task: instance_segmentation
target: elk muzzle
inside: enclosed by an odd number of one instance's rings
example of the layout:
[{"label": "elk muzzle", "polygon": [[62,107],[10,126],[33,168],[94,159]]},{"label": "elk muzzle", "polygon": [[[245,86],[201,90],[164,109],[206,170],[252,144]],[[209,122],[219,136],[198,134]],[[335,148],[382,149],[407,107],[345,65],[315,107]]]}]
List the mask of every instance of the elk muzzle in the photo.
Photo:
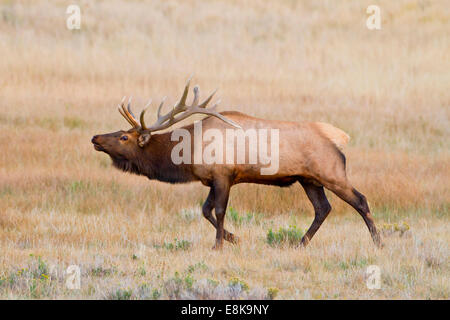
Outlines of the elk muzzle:
[{"label": "elk muzzle", "polygon": [[96,135],[91,139],[92,144],[93,142],[94,148],[95,150],[100,151],[105,151],[105,150],[101,145],[99,142],[99,137],[100,136]]}]

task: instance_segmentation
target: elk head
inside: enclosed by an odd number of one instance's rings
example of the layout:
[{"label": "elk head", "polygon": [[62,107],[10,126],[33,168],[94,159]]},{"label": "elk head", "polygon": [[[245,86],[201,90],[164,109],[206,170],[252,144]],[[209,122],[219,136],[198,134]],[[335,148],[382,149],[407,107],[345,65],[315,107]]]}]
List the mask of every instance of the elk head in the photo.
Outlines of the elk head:
[{"label": "elk head", "polygon": [[157,131],[165,129],[180,121],[185,119],[194,114],[203,114],[216,117],[229,124],[240,129],[240,126],[226,118],[215,110],[219,102],[215,104],[210,108],[205,108],[211,100],[216,91],[215,91],[203,102],[199,104],[199,90],[197,85],[193,88],[194,96],[191,106],[186,104],[190,81],[189,78],[181,98],[167,114],[161,115],[161,111],[165,98],[158,107],[156,122],[148,127],[145,122],[144,115],[151,101],[145,106],[141,113],[138,121],[131,110],[131,97],[128,101],[127,107],[125,107],[125,96],[118,107],[118,111],[132,127],[129,131],[123,130],[107,134],[93,136],[92,140],[95,150],[104,152],[110,155],[113,160],[117,159],[122,160],[130,160],[134,158],[151,144],[151,133]]}]

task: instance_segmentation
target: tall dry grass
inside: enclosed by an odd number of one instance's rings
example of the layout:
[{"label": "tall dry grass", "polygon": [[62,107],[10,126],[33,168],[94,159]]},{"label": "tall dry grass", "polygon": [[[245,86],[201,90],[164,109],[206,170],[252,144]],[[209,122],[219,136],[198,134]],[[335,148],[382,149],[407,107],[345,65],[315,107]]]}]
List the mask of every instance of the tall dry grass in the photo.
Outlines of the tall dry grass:
[{"label": "tall dry grass", "polygon": [[[164,289],[173,285],[175,273],[194,278],[198,291],[183,287],[184,297],[229,297],[227,284],[231,276],[246,280],[253,291],[244,297],[261,297],[268,287],[277,287],[281,298],[449,298],[448,242],[450,159],[448,138],[450,129],[450,61],[446,55],[450,44],[450,10],[444,1],[381,1],[382,31],[370,31],[365,27],[367,3],[356,1],[337,2],[325,1],[249,1],[243,5],[237,1],[79,1],[82,13],[82,29],[71,31],[65,27],[66,1],[0,1],[0,291],[1,298],[61,298],[65,297],[114,298],[118,292],[133,298],[153,297],[153,289],[159,290],[162,298],[173,297]],[[378,225],[406,221],[412,226],[407,236],[391,235],[386,239],[387,247],[381,251],[374,250],[365,226],[352,209],[329,193],[334,211],[306,250],[270,247],[264,240],[268,229],[293,224],[305,229],[312,220],[312,209],[299,185],[283,189],[252,185],[234,187],[229,204],[243,217],[247,211],[261,219],[240,224],[227,217],[226,225],[242,238],[241,246],[227,246],[222,253],[210,252],[215,232],[198,214],[198,207],[208,191],[199,184],[172,186],[124,174],[113,169],[106,156],[91,149],[90,136],[127,127],[115,108],[122,96],[132,94],[139,106],[149,97],[158,100],[167,94],[173,103],[190,74],[205,92],[219,87],[222,110],[230,109],[265,118],[329,122],[347,131],[353,139],[346,151],[349,177],[355,186],[367,196]],[[62,268],[72,263],[82,266],[82,290],[66,290],[61,275],[50,283],[39,280],[35,288],[15,274],[22,268],[36,271],[36,257]],[[381,265],[383,289],[372,291],[365,288],[364,271],[367,264]],[[172,250],[164,245],[177,239],[191,241],[188,250]],[[199,286],[209,278],[219,281],[219,287]],[[136,253],[142,244],[147,248],[142,257]],[[191,272],[184,271],[195,265],[202,266]],[[213,292],[199,295],[199,289]]]}]

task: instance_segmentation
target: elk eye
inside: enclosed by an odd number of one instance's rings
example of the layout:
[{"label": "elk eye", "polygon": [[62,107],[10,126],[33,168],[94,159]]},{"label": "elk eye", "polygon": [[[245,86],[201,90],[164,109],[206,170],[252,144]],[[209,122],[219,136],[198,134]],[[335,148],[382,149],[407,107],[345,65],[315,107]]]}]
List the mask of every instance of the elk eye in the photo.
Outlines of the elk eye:
[{"label": "elk eye", "polygon": [[120,137],[120,141],[121,140],[125,141],[128,140],[128,136],[124,135]]}]

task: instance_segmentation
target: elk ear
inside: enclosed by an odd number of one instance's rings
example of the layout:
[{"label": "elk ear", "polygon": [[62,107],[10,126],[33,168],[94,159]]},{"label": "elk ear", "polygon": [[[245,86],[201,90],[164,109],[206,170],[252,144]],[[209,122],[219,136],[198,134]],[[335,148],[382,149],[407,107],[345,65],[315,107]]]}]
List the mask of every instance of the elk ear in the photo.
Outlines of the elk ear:
[{"label": "elk ear", "polygon": [[143,133],[139,136],[138,141],[138,145],[141,147],[143,147],[150,141],[151,135],[150,133]]}]

